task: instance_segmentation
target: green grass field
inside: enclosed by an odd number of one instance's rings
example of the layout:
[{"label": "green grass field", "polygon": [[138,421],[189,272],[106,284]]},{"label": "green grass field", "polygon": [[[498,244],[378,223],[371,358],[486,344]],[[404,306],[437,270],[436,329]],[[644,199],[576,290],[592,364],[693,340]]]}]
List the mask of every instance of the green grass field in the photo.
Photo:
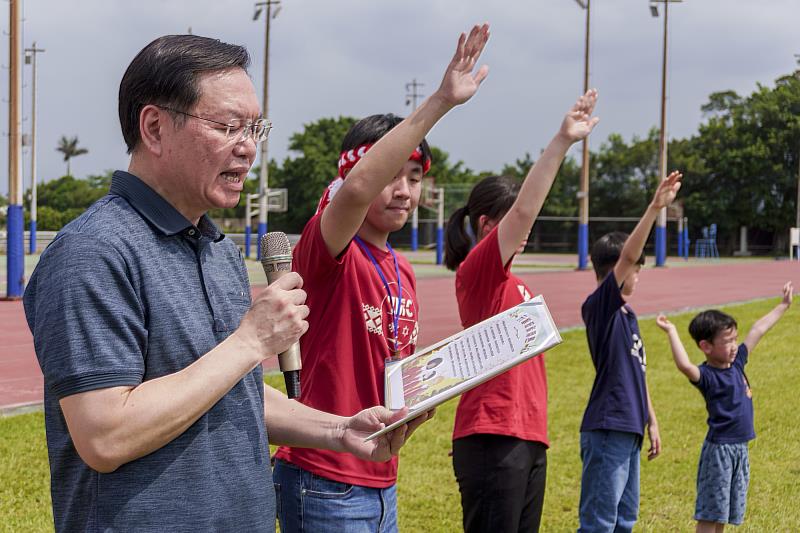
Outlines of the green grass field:
[{"label": "green grass field", "polygon": [[[757,439],[751,443],[751,480],[745,524],[738,531],[798,531],[800,524],[800,431],[793,421],[800,410],[800,394],[796,393],[800,377],[800,352],[790,336],[798,331],[798,311],[792,308],[758,346],[747,367],[754,393]],[[706,429],[703,398],[674,367],[665,337],[651,319],[640,322],[648,356],[648,381],[659,420],[664,448],[661,457],[642,466],[639,531],[693,531],[694,481],[697,460]],[[594,375],[582,329],[565,333],[563,344],[547,355],[550,396],[550,449],[547,491],[542,531],[576,530],[580,472],[578,428]],[[461,512],[458,493],[449,456],[455,401],[440,408],[435,419],[421,427],[403,450],[398,488],[401,531],[460,531]],[[47,531],[52,529],[49,490],[49,475],[41,412],[0,419],[0,531]],[[775,299],[725,308],[739,320],[741,341],[752,323],[778,303]],[[701,362],[702,355],[692,345],[686,329],[692,314],[672,316],[695,363]],[[283,379],[279,376],[269,376],[268,383],[278,386]]]}]

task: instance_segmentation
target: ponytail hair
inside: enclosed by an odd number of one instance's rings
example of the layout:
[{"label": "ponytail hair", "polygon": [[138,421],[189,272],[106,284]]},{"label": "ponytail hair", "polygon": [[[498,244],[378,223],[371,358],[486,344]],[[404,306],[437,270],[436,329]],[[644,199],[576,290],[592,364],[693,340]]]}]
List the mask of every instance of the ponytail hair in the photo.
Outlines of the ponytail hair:
[{"label": "ponytail hair", "polygon": [[470,250],[478,240],[478,224],[480,217],[484,215],[493,220],[499,221],[504,216],[514,203],[520,188],[519,183],[512,178],[504,176],[490,176],[483,179],[474,186],[471,192],[466,205],[453,212],[448,222],[445,232],[445,254],[444,261],[447,268],[455,271],[467,256]]}]

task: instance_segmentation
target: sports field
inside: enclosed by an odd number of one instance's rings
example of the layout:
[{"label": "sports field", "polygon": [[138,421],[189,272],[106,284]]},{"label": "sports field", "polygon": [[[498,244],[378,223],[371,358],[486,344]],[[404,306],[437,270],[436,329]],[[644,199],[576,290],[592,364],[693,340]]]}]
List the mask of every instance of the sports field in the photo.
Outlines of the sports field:
[{"label": "sports field", "polygon": [[[757,439],[751,443],[751,483],[745,524],[738,531],[797,531],[800,518],[800,429],[793,419],[800,410],[800,397],[795,390],[800,378],[800,352],[795,339],[800,319],[797,303],[761,342],[747,368],[754,392]],[[650,318],[641,321],[648,357],[648,377],[661,428],[664,450],[661,457],[642,466],[642,492],[639,531],[693,531],[694,478],[697,459],[705,431],[705,412],[702,397],[673,366],[665,336]],[[576,529],[580,466],[578,451],[578,428],[593,377],[583,330],[575,329],[564,334],[564,343],[547,355],[550,396],[550,437],[553,444],[549,453],[548,481],[542,531],[562,532]],[[399,485],[400,526],[402,531],[459,531],[461,507],[448,453],[455,405],[452,401],[439,410],[435,419],[423,426],[402,451]],[[49,490],[49,479],[42,413],[33,413],[0,419],[0,517],[0,531],[47,531],[52,529]],[[739,320],[741,339],[751,324],[778,302],[776,298],[724,308]],[[672,316],[688,348],[692,345],[686,329],[691,313]],[[267,382],[278,387],[282,381],[281,376],[270,376]],[[701,362],[700,351],[689,349],[694,362]]]}]

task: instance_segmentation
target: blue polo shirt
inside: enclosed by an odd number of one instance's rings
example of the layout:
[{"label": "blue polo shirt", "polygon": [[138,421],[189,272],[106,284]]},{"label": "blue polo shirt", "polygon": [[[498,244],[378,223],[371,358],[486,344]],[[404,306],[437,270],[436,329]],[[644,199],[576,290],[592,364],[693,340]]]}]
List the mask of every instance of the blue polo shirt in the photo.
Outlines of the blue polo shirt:
[{"label": "blue polo shirt", "polygon": [[76,453],[58,401],[76,393],[118,386],[132,386],[185,369],[230,335],[250,305],[249,283],[241,252],[204,216],[196,227],[134,175],[119,171],[113,174],[110,192],[64,228],[43,253],[24,294],[24,306],[45,384],[45,418],[55,527],[56,531],[274,531],[275,504],[264,415],[263,379],[260,365],[248,374],[193,425],[167,445],[106,475],[89,468]]},{"label": "blue polo shirt", "polygon": [[747,442],[755,438],[752,393],[744,371],[749,355],[746,345],[742,343],[739,347],[734,361],[731,367],[724,369],[711,366],[705,362],[699,365],[700,379],[695,385],[704,396],[708,413],[707,421],[709,429],[705,440],[719,444],[730,444]]},{"label": "blue polo shirt", "polygon": [[625,302],[612,271],[582,305],[582,317],[586,326],[587,339],[596,375],[580,431],[609,430],[634,433],[642,436],[648,420],[647,395],[645,376],[646,366],[646,355],[636,315]]}]

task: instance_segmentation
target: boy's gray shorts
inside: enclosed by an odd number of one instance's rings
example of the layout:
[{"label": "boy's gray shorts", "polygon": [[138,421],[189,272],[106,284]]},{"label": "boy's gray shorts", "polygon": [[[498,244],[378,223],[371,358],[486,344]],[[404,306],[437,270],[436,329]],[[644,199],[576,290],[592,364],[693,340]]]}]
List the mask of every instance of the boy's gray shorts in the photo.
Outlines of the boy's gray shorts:
[{"label": "boy's gray shorts", "polygon": [[731,444],[717,444],[706,440],[702,447],[698,468],[696,509],[694,519],[713,522],[738,525],[743,522],[746,506],[746,496],[749,483],[749,459],[747,442]]}]

